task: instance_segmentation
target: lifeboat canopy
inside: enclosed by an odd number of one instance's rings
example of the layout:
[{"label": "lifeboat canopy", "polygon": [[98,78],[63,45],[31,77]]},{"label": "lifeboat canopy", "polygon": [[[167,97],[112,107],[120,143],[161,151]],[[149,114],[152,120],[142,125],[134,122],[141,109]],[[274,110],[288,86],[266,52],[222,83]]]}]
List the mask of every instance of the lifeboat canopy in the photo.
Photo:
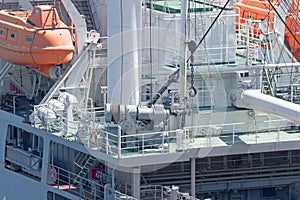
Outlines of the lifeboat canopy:
[{"label": "lifeboat canopy", "polygon": [[59,19],[59,16],[55,8],[49,5],[38,5],[40,6],[35,6],[31,12],[25,11],[14,11],[0,10],[0,58],[14,64],[30,67],[39,73],[50,78],[57,78],[54,74],[59,65],[71,61],[75,48],[75,38],[72,33],[72,30]]}]

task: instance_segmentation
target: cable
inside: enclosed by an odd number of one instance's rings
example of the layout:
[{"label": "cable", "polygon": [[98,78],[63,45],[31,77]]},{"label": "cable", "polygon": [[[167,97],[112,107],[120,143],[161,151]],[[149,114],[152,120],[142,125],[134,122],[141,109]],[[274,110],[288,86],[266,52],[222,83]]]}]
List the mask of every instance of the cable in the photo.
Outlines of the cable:
[{"label": "cable", "polygon": [[203,36],[199,42],[196,46],[194,52],[191,52],[191,54],[187,60],[186,62],[188,62],[193,56],[193,54],[195,51],[201,44],[209,32],[220,16],[225,9],[228,4],[230,1],[231,0],[227,0],[227,1],[224,6],[223,6],[221,10],[216,17],[208,29]]}]

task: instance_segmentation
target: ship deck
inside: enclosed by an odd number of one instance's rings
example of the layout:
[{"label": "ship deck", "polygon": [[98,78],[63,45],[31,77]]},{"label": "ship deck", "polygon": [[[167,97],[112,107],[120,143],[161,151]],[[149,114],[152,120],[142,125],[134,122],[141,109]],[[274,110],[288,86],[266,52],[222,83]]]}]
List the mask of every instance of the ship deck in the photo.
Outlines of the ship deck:
[{"label": "ship deck", "polygon": [[[137,162],[142,165],[168,163],[181,160],[186,161],[195,156],[199,157],[214,156],[230,155],[246,153],[251,153],[292,150],[297,149],[300,143],[300,131],[296,128],[291,128],[293,124],[287,120],[279,118],[271,118],[261,122],[259,126],[261,130],[257,131],[241,131],[250,129],[253,124],[247,122],[215,124],[186,127],[182,130],[143,133],[127,135],[117,135],[104,131],[101,132],[95,143],[83,135],[80,140],[82,144],[93,152],[94,156],[103,158],[117,163],[121,166],[135,166]],[[215,130],[221,127],[222,132],[217,133],[208,131],[204,135],[203,130]],[[70,137],[69,140],[76,140],[78,139]],[[232,113],[244,112],[240,110]],[[279,123],[281,128],[276,128]],[[264,118],[267,118],[264,114]]]}]

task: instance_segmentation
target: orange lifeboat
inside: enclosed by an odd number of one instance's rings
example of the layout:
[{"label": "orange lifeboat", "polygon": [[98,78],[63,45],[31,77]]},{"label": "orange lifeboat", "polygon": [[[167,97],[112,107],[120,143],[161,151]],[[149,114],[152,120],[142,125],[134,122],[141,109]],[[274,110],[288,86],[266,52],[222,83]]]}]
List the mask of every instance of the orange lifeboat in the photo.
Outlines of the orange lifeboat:
[{"label": "orange lifeboat", "polygon": [[42,75],[52,78],[53,71],[57,65],[68,62],[72,59],[75,50],[74,43],[74,38],[69,27],[64,24],[59,18],[56,9],[49,5],[41,5],[33,8],[32,12],[26,11],[14,11],[0,10],[0,58],[14,64],[30,67]]},{"label": "orange lifeboat", "polygon": [[[270,29],[273,29],[273,25],[274,21],[275,11],[273,8],[277,9],[282,0],[269,0],[273,4],[271,5],[268,0],[242,0],[235,3],[236,13],[240,16],[237,19],[237,24],[242,24],[246,22],[247,16],[251,16],[253,20],[257,20],[264,19],[268,22]],[[298,21],[298,17],[300,13],[300,4],[298,1],[294,0],[291,4],[286,17],[285,20],[286,25],[284,37],[285,43],[290,49],[292,53],[299,62],[300,60],[300,46],[294,37],[300,42],[300,25]],[[254,34],[258,35],[261,34],[257,28]],[[237,25],[237,29],[242,28]]]}]

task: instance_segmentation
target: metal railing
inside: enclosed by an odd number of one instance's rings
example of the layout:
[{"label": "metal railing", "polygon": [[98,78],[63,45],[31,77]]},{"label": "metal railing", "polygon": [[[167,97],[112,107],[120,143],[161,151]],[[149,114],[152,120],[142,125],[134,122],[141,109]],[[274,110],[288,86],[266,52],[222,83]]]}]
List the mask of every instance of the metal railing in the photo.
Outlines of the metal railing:
[{"label": "metal railing", "polygon": [[[238,182],[257,181],[263,181],[281,179],[283,177],[287,178],[300,177],[300,169],[299,165],[292,165],[276,166],[276,163],[272,166],[254,167],[243,167],[245,168],[232,167],[224,170],[224,163],[219,164],[220,169],[217,169],[217,166],[212,166],[215,168],[211,170],[205,169],[200,169],[199,173],[196,175],[197,185],[215,185],[225,183],[234,182]],[[166,185],[171,185],[176,184],[181,186],[189,186],[190,184],[191,176],[190,172],[176,172],[178,173],[160,174],[154,177],[150,176],[148,180],[151,180],[152,183],[158,183]],[[156,194],[154,189],[147,192],[151,194]],[[243,161],[237,160],[236,163],[240,163]],[[205,167],[208,164],[204,163]]]},{"label": "metal railing", "polygon": [[292,124],[284,119],[272,119],[267,115],[257,115],[256,118],[261,118],[262,119],[255,122],[246,122],[196,126],[186,127],[183,129],[168,131],[131,134],[121,134],[121,130],[119,133],[112,133],[101,130],[98,131],[96,137],[92,144],[88,135],[81,140],[82,144],[88,147],[114,157],[118,157],[119,158],[129,156],[141,156],[153,154],[164,154],[180,152],[194,148],[212,148],[216,145],[217,140],[223,141],[223,144],[218,144],[218,145],[228,146],[240,143],[245,143],[239,137],[244,134],[243,131],[246,128],[252,127],[252,131],[247,133],[247,135],[253,135],[253,141],[248,141],[251,143],[261,143],[264,141],[259,141],[259,134],[271,134],[269,138],[273,138],[274,142],[280,142],[285,140],[280,136],[285,129],[289,129]]},{"label": "metal railing", "polygon": [[[268,29],[268,33],[262,33],[260,27],[262,23],[260,20],[254,20],[240,17],[240,15],[237,15],[239,19],[236,26],[237,42],[238,53],[243,55],[247,57],[250,62],[256,60],[261,60],[270,63],[274,61],[273,57],[272,48],[272,41],[275,40],[275,33],[273,29],[274,22],[267,22]],[[242,51],[243,49],[248,51],[244,52]],[[240,12],[239,10],[236,12]]]},{"label": "metal railing", "polygon": [[65,137],[70,140],[80,143],[87,147],[101,152],[111,156],[120,158],[126,156],[140,156],[152,154],[164,154],[180,152],[194,148],[211,148],[215,146],[217,141],[222,141],[218,145],[227,146],[243,142],[239,137],[244,134],[243,130],[247,130],[247,134],[253,134],[256,138],[256,143],[258,143],[257,135],[262,132],[276,132],[277,136],[275,142],[285,141],[281,136],[281,130],[287,129],[293,124],[283,119],[271,119],[269,115],[255,115],[255,119],[245,122],[203,125],[186,127],[182,129],[157,132],[139,132],[130,134],[122,132],[120,126],[114,125],[117,130],[115,133],[109,132],[109,125],[104,123],[103,115],[103,111],[98,111],[90,109],[83,112],[77,110],[77,114],[86,116],[85,118],[72,121],[69,125],[72,134],[66,132],[66,127],[61,127],[57,133],[55,127],[66,125],[50,121],[43,124],[35,124],[35,126]]},{"label": "metal railing", "polygon": [[147,186],[142,186],[141,189],[141,195],[140,199],[143,200],[160,200],[164,199],[169,200],[199,200],[196,198],[191,196],[187,193],[185,193],[179,192],[178,187],[174,187],[170,188],[166,186],[156,185],[151,185]]},{"label": "metal railing", "polygon": [[121,193],[121,192],[113,190],[107,185],[102,185],[97,181],[82,177],[81,176],[78,184],[73,184],[78,174],[73,173],[60,167],[48,163],[48,171],[49,171],[47,179],[48,181],[48,185],[72,194],[81,198],[86,199],[110,199],[121,200],[125,199],[130,200],[137,200],[130,196]]}]

